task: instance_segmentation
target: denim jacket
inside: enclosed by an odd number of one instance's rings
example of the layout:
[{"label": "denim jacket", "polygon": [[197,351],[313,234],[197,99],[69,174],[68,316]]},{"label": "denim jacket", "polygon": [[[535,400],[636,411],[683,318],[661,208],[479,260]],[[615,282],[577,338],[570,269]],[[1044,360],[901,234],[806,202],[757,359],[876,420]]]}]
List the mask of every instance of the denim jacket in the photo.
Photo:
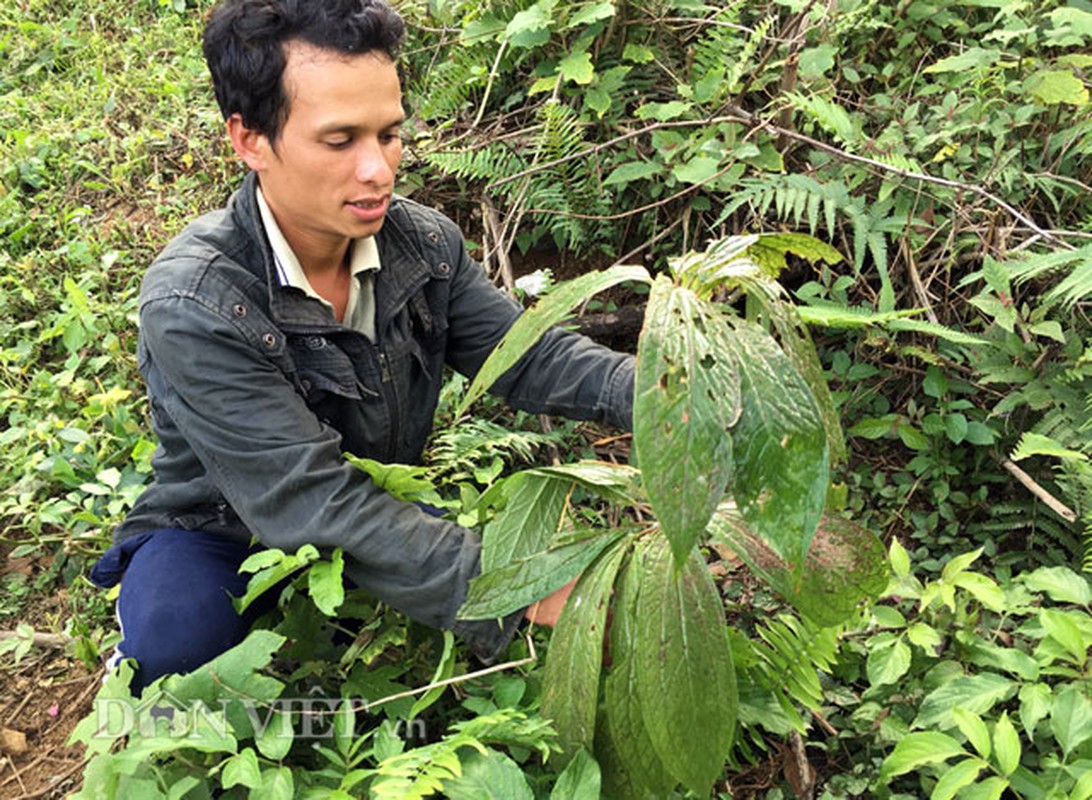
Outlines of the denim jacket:
[{"label": "denim jacket", "polygon": [[[472,377],[520,312],[520,306],[495,288],[466,252],[460,230],[443,215],[404,198],[394,198],[377,240],[382,267],[375,280],[376,342],[336,322],[326,305],[278,282],[255,198],[256,178],[252,173],[223,209],[199,218],[165,249],[148,270],[141,289],[138,361],[148,389],[152,422],[160,443],[153,459],[154,479],[115,534],[115,542],[162,526],[204,530],[292,551],[304,543],[345,550],[347,576],[378,598],[428,626],[455,629],[482,658],[496,657],[511,635],[496,622],[456,622],[455,615],[479,566],[480,541],[477,534],[392,497],[342,458],[343,451],[386,462],[416,463],[430,433],[445,364]],[[634,361],[571,333],[554,330],[490,389],[516,409],[599,421],[625,430],[631,427]]]}]

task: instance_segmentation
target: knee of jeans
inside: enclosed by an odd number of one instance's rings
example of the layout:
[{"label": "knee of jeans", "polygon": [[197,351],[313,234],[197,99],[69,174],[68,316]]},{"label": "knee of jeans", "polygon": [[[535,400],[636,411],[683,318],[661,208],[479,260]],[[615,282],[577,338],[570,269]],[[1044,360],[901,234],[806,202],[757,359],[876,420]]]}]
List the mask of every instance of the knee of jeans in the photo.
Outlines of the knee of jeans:
[{"label": "knee of jeans", "polygon": [[139,609],[129,611],[123,606],[119,609],[122,623],[123,638],[119,648],[125,658],[133,658],[137,663],[139,678],[133,685],[144,686],[164,674],[189,672],[206,663],[243,640],[249,623],[237,614],[225,595],[223,602],[202,603],[196,599],[164,598],[142,602]]}]

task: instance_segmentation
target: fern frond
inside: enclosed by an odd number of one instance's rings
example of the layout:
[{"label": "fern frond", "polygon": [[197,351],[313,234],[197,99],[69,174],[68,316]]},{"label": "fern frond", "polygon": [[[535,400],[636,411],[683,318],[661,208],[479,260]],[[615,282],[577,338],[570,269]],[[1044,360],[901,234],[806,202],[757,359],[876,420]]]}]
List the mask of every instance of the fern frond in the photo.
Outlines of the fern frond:
[{"label": "fern frond", "polygon": [[1069,310],[1078,303],[1092,298],[1092,245],[1086,245],[1075,250],[1050,253],[1005,263],[1011,279],[1019,285],[1035,279],[1067,272],[1060,281],[1040,298],[1040,303],[1047,308],[1059,305],[1065,310]]}]

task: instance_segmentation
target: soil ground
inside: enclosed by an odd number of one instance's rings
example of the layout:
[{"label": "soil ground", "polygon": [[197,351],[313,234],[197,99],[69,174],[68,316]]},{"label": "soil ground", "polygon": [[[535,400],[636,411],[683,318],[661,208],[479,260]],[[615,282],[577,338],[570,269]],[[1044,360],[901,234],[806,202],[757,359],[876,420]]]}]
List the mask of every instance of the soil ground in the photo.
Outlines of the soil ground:
[{"label": "soil ground", "polygon": [[64,798],[79,787],[83,763],[83,745],[69,746],[66,741],[77,722],[91,711],[93,699],[101,682],[102,669],[92,673],[82,662],[67,655],[60,646],[37,647],[17,664],[12,664],[8,655],[0,668],[0,726],[3,730],[4,751],[0,756],[0,796],[12,800],[22,800]]}]

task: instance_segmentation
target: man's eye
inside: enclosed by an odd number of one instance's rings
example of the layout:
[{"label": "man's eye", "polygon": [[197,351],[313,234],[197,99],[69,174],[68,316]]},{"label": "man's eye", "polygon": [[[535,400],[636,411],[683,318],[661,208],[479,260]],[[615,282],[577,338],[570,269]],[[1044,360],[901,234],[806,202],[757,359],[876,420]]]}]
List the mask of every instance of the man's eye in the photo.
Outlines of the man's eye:
[{"label": "man's eye", "polygon": [[345,139],[343,140],[335,140],[326,142],[327,146],[333,149],[343,149],[347,147],[351,143],[351,139]]}]

